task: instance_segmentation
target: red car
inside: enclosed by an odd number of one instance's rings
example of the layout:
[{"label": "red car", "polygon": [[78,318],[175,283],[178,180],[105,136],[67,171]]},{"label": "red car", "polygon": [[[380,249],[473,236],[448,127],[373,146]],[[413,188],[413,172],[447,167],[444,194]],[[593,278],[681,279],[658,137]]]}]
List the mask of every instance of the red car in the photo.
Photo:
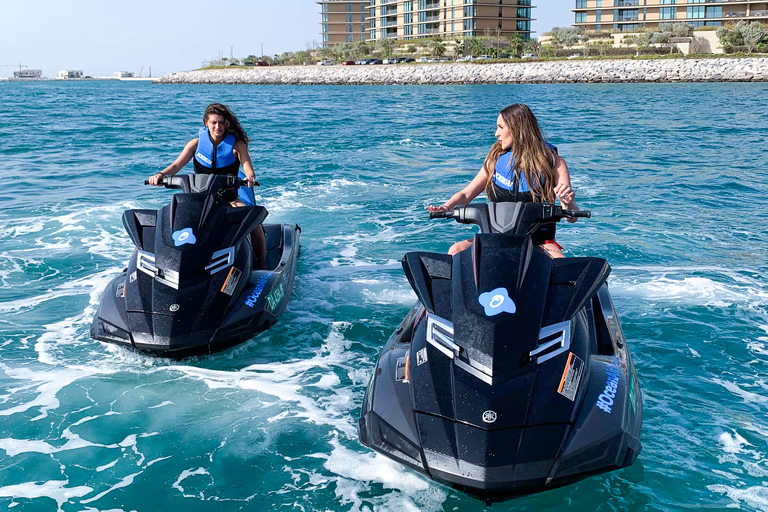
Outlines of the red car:
[{"label": "red car", "polygon": [[355,61],[345,61],[340,64],[344,65],[355,65]]},{"label": "red car", "polygon": [[258,61],[253,63],[254,66],[258,66],[260,67],[265,66],[269,66],[271,65],[267,62],[262,61]]}]

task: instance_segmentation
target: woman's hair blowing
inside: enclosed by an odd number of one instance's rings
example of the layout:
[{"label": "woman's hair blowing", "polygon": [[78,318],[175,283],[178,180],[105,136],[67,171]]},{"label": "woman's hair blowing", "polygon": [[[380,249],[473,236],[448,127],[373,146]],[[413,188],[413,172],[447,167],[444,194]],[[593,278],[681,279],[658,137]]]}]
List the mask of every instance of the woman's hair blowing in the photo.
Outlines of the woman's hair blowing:
[{"label": "woman's hair blowing", "polygon": [[236,140],[244,142],[247,145],[249,141],[248,137],[245,131],[241,126],[237,118],[227,106],[219,103],[212,103],[207,106],[204,114],[203,123],[206,124],[209,116],[212,115],[221,115],[225,120],[227,132],[231,133],[235,136]]},{"label": "woman's hair blowing", "polygon": [[[545,201],[554,202],[555,169],[557,164],[555,152],[546,144],[535,116],[527,105],[521,104],[513,104],[501,110],[500,115],[512,135],[513,143],[510,149],[514,160],[512,171],[512,177],[519,173],[525,177],[534,201],[539,202]],[[487,174],[486,193],[490,199],[494,172],[498,159],[505,151],[498,140],[491,148],[484,161],[483,167]]]}]

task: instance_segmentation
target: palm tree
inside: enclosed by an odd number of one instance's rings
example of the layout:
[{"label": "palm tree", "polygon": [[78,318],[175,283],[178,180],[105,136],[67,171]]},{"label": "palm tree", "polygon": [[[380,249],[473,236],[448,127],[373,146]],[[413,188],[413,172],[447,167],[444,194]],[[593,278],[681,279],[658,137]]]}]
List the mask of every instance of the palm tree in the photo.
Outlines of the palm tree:
[{"label": "palm tree", "polygon": [[480,55],[484,53],[485,47],[480,39],[476,37],[470,37],[468,41],[468,49],[470,54],[474,56]]},{"label": "palm tree", "polygon": [[431,52],[435,57],[440,58],[445,54],[446,48],[444,43],[442,37],[436,36],[430,40],[429,45]]},{"label": "palm tree", "polygon": [[454,48],[454,57],[456,58],[460,58],[458,57],[463,56],[466,50],[466,45],[464,40],[458,38],[454,40],[455,45]]},{"label": "palm tree", "polygon": [[522,38],[519,33],[514,33],[509,39],[509,48],[515,57],[519,57],[525,45],[525,41]]}]

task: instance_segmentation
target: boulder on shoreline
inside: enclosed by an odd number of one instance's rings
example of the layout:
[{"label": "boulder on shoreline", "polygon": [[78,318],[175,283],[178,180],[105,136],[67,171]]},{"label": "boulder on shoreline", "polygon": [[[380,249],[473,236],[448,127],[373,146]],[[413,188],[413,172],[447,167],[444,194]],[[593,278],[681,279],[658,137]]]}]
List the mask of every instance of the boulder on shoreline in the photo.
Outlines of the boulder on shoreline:
[{"label": "boulder on shoreline", "polygon": [[768,81],[768,58],[714,58],[712,59],[582,60],[484,64],[464,63],[446,63],[417,65],[321,66],[259,67],[249,69],[233,68],[202,70],[171,73],[154,82],[162,84],[252,84],[275,85],[363,85],[456,84],[591,83],[683,82],[745,82]]}]

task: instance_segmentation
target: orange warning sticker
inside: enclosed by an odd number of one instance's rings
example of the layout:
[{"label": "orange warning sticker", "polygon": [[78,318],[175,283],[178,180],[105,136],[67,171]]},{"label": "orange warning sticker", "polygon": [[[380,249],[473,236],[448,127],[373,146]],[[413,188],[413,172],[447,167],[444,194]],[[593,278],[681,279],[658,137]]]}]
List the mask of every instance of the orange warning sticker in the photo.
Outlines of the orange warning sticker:
[{"label": "orange warning sticker", "polygon": [[575,401],[584,368],[584,362],[577,356],[571,352],[569,355],[557,392],[564,396],[570,400]]}]

